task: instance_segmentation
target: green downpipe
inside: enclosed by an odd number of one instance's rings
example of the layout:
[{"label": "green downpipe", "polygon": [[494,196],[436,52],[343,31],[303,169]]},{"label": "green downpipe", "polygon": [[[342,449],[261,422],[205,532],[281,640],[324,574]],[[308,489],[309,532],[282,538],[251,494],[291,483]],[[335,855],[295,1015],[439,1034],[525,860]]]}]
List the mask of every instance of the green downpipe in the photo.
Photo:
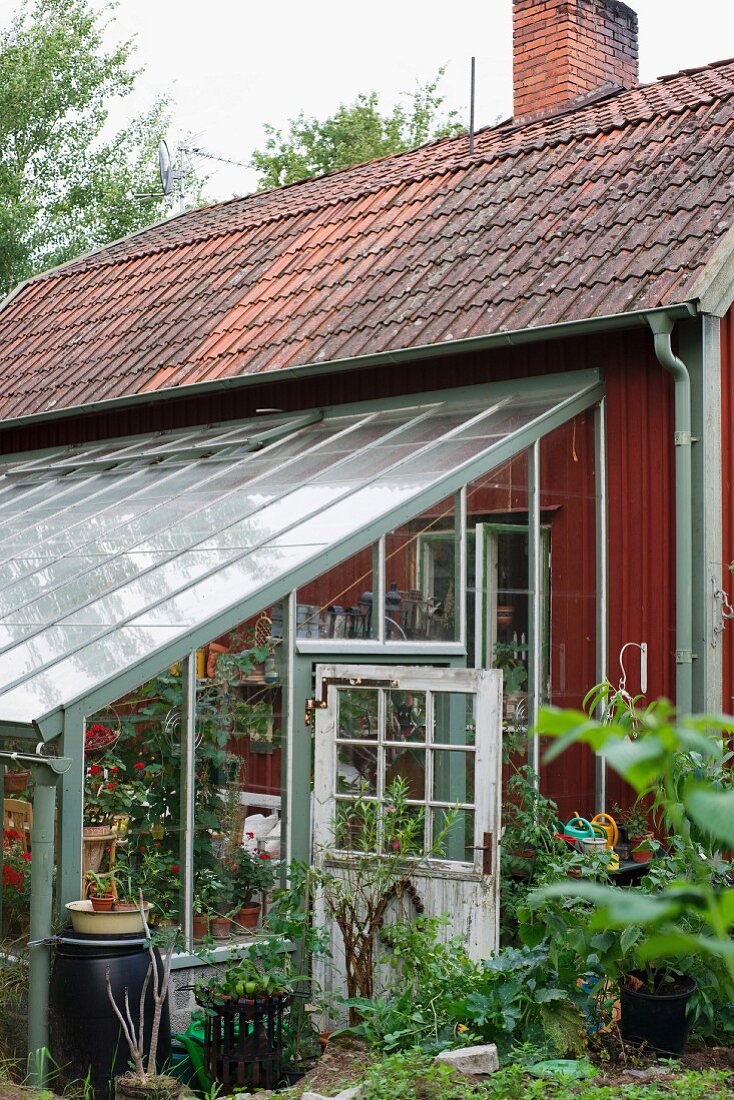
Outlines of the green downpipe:
[{"label": "green downpipe", "polygon": [[47,1072],[45,1052],[48,1048],[49,1038],[48,1015],[49,1008],[50,950],[48,943],[52,930],[52,882],[54,859],[54,828],[57,775],[47,764],[30,764],[35,786],[33,800],[31,883],[28,1020],[29,1084],[43,1089]]},{"label": "green downpipe", "polygon": [[659,364],[673,376],[675,401],[674,443],[675,447],[676,565],[676,706],[683,713],[691,713],[693,708],[693,654],[692,649],[693,629],[692,596],[693,559],[692,536],[691,386],[689,372],[684,362],[673,353],[671,342],[674,321],[665,314],[649,314],[648,322],[653,333],[655,353]]}]

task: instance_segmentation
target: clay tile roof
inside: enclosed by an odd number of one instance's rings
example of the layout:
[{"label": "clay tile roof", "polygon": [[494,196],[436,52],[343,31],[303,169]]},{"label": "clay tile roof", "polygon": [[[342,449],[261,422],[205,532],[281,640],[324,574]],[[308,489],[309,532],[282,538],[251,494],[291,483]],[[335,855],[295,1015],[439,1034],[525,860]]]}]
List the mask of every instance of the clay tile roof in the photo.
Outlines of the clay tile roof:
[{"label": "clay tile roof", "polygon": [[661,79],[546,120],[518,127],[510,122],[478,133],[473,158],[466,137],[445,140],[317,179],[187,212],[34,279],[8,300],[0,314],[0,416],[8,418],[173,387],[526,328],[669,305],[689,300],[726,241],[734,219],[734,60]]}]

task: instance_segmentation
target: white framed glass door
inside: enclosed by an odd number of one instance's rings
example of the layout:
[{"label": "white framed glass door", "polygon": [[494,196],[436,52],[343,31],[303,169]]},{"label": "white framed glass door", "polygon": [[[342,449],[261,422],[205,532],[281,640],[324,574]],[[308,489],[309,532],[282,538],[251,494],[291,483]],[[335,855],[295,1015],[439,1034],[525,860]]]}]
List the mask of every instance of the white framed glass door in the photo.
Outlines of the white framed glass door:
[{"label": "white framed glass door", "polygon": [[[327,861],[335,871],[350,858],[350,807],[358,797],[373,801],[379,819],[391,783],[398,777],[404,782],[410,811],[416,815],[416,838],[422,838],[424,861],[411,878],[426,913],[452,917],[445,936],[462,935],[473,958],[485,958],[497,949],[500,805],[501,675],[497,670],[440,669],[406,666],[317,665],[316,696],[326,705],[315,711],[314,859]],[[332,929],[332,949],[338,946],[339,932]],[[377,839],[375,859],[381,858]]]}]

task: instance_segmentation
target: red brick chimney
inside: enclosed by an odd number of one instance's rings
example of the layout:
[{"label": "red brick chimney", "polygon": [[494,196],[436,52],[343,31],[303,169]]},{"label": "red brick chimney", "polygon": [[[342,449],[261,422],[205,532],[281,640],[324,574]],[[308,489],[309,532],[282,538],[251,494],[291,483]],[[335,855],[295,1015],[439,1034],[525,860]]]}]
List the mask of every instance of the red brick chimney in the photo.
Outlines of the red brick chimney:
[{"label": "red brick chimney", "polygon": [[514,121],[526,121],[552,115],[597,92],[615,88],[630,89],[638,85],[638,23],[636,13],[619,0],[513,0],[513,45]]}]

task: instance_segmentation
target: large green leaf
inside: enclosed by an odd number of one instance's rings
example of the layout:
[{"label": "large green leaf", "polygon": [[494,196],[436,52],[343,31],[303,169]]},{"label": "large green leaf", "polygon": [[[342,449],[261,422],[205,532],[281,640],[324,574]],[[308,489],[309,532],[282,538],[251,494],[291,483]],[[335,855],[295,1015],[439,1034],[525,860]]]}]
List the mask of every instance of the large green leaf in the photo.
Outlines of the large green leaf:
[{"label": "large green leaf", "polygon": [[617,736],[623,736],[624,732],[611,725],[602,725],[581,711],[570,710],[562,710],[552,707],[542,707],[539,712],[536,729],[541,736],[559,738],[544,754],[544,760],[550,761],[564,752],[570,745],[578,742],[588,744],[597,752],[601,750],[610,738]]},{"label": "large green leaf", "polygon": [[640,960],[646,962],[667,957],[684,957],[703,954],[719,960],[727,958],[734,961],[734,941],[726,939],[698,935],[671,930],[652,935],[643,943],[637,949]]},{"label": "large green leaf", "polygon": [[570,897],[589,902],[603,912],[600,920],[594,922],[595,927],[625,928],[631,924],[644,926],[675,917],[682,911],[685,905],[684,899],[672,890],[655,896],[642,894],[638,891],[629,890],[594,882],[570,881],[551,884],[533,893],[527,901],[535,908],[539,908],[547,898]]},{"label": "large green leaf", "polygon": [[667,750],[661,738],[654,734],[649,734],[637,740],[627,738],[610,742],[605,746],[604,754],[608,764],[640,793],[650,787],[661,775],[667,755]]},{"label": "large green leaf", "polygon": [[709,834],[728,848],[734,848],[734,790],[722,791],[713,789],[705,784],[696,782],[687,784],[684,793],[684,800],[687,812],[698,827]]}]

